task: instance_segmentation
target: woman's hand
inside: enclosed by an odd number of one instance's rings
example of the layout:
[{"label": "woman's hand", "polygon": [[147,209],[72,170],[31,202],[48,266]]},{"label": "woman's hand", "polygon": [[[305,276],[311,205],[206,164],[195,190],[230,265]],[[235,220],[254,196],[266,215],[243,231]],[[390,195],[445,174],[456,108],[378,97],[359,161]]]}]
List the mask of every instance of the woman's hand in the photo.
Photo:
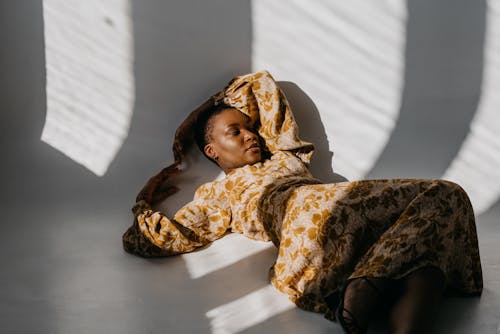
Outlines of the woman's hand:
[{"label": "woman's hand", "polygon": [[176,162],[171,165],[167,167],[162,170],[157,174],[149,179],[145,186],[140,191],[136,198],[136,202],[143,200],[147,202],[148,204],[153,205],[163,200],[173,194],[179,190],[176,186],[169,186],[165,184],[169,177],[180,173],[182,170],[176,167],[180,164],[180,162]]}]

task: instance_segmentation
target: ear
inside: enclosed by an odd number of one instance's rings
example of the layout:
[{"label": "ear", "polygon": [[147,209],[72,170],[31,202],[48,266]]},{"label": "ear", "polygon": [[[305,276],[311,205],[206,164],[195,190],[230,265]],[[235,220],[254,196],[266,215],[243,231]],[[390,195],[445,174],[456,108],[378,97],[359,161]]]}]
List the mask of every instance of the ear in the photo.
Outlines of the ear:
[{"label": "ear", "polygon": [[213,160],[216,160],[217,154],[217,153],[212,143],[208,143],[204,148],[204,150],[205,154]]}]

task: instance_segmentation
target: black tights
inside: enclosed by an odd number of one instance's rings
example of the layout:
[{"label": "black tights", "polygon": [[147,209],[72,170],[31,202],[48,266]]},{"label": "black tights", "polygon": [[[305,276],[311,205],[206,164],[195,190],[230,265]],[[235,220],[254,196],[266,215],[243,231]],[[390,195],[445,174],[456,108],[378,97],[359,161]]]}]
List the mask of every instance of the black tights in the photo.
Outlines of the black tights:
[{"label": "black tights", "polygon": [[[344,308],[350,312],[360,326],[362,332],[366,330],[375,311],[384,308],[389,310],[389,333],[425,333],[429,328],[434,314],[435,314],[445,286],[444,276],[440,270],[434,267],[425,267],[416,270],[400,280],[392,280],[381,278],[368,278],[371,283],[376,286],[376,290],[368,281],[361,279],[355,279],[350,282],[345,292],[344,299]],[[351,316],[344,311],[343,316]]]}]

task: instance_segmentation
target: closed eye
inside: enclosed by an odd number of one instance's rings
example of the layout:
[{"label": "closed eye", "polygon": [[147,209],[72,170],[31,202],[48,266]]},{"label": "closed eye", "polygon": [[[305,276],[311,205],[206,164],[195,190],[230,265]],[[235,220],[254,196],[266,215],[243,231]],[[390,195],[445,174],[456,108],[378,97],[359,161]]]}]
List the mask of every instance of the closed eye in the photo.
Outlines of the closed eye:
[{"label": "closed eye", "polygon": [[246,129],[251,132],[254,133],[258,133],[258,132],[255,128],[251,126],[247,126]]}]

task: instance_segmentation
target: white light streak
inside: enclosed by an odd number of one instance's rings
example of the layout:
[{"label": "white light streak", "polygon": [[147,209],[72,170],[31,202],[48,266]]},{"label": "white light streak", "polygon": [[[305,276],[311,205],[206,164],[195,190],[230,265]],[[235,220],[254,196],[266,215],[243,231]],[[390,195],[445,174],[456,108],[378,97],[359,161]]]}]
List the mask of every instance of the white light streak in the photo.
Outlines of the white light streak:
[{"label": "white light streak", "polygon": [[[253,40],[252,53],[252,66],[254,70],[267,69],[279,80],[295,82],[315,102],[326,130],[330,149],[335,155],[333,163],[334,171],[350,179],[361,179],[372,168],[385,146],[395,125],[400,108],[403,84],[407,9],[406,2],[397,0],[373,2],[358,0],[348,2],[339,0],[333,1],[278,0],[274,1],[254,0],[252,4]],[[307,124],[300,124],[301,129],[307,128]]]},{"label": "white light streak", "polygon": [[500,81],[500,1],[488,0],[487,22],[485,43],[482,94],[478,109],[471,123],[470,131],[456,157],[442,177],[458,183],[468,192],[476,213],[480,214],[488,210],[498,200],[500,193]]},{"label": "white light streak", "polygon": [[208,248],[198,252],[183,254],[182,256],[185,262],[191,278],[196,279],[215,271],[231,265],[247,257],[269,248],[274,247],[271,242],[261,242],[249,239],[236,233],[232,233],[214,242]]},{"label": "white light streak", "polygon": [[97,0],[43,0],[47,86],[47,115],[41,139],[77,162],[83,165],[99,176],[103,176],[127,135],[131,118],[134,99],[133,56],[133,43],[129,4],[128,0],[101,1]]},{"label": "white light streak", "polygon": [[213,334],[222,334],[237,333],[264,321],[278,314],[294,308],[296,306],[289,300],[286,295],[280,293],[271,286],[267,287],[257,290],[243,297],[226,304],[220,306],[207,312],[206,315],[210,320],[212,331]]}]

